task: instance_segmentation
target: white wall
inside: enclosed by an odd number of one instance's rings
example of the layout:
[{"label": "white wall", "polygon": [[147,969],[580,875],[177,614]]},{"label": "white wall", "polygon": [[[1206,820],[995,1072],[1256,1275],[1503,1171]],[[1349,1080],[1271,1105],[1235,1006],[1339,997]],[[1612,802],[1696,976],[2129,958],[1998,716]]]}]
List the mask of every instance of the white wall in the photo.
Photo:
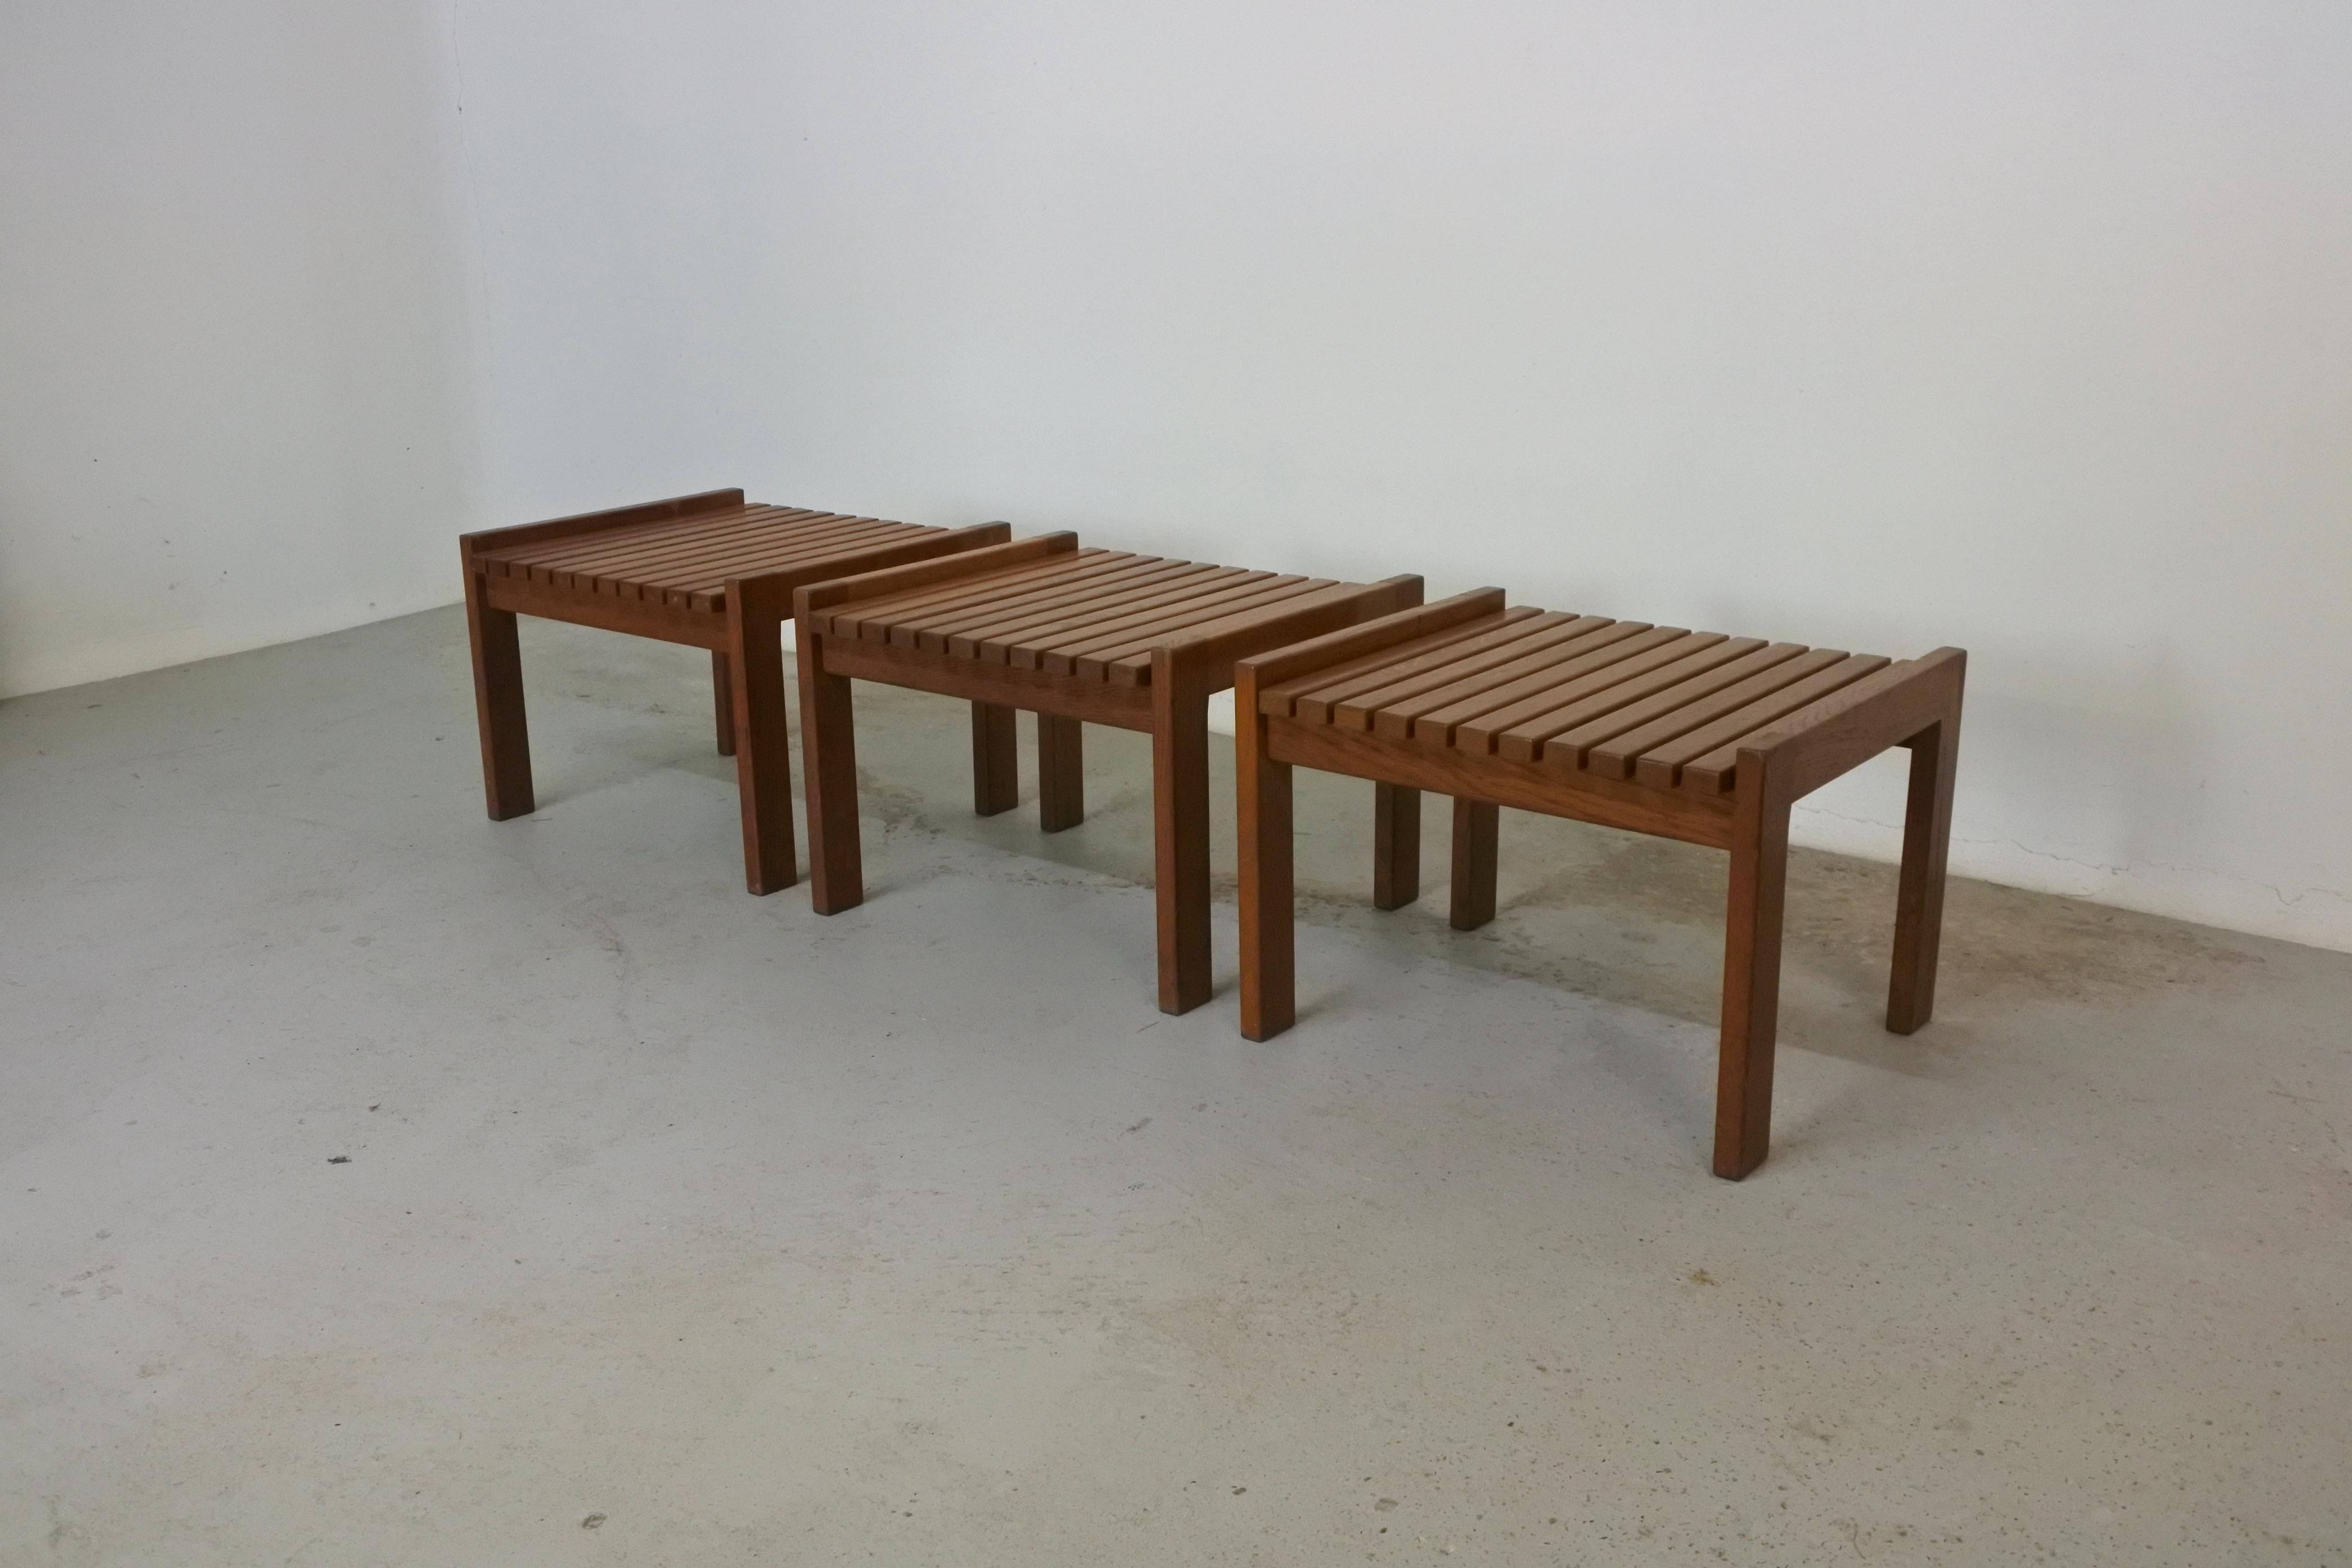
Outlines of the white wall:
[{"label": "white wall", "polygon": [[[1145,0],[1123,5],[441,0],[395,7],[15,7],[0,73],[9,235],[0,251],[0,678],[27,688],[384,615],[455,594],[447,513],[505,521],[738,481],[765,496],[953,523],[997,516],[1111,543],[1361,576],[1420,570],[1436,595],[1493,581],[1536,603],[1899,654],[1956,642],[1973,655],[1955,859],[1969,873],[2352,949],[2352,10],[2336,0],[2083,3],[1256,5]],[[1888,761],[1815,798],[1800,828],[1813,842],[1890,854],[1900,795]]]},{"label": "white wall", "polygon": [[[1973,659],[1954,858],[1968,873],[2352,949],[2352,5],[2302,3],[1872,5],[1067,4],[563,5],[500,0],[459,14],[493,355],[485,444],[490,510],[510,519],[738,480],[767,497],[959,523],[997,515],[1111,543],[1363,577],[1417,569],[1437,595],[1494,581],[1537,603],[1903,655],[1953,642]],[[1892,758],[1815,798],[1800,828],[1814,843],[1892,854],[1900,773]]]},{"label": "white wall", "polygon": [[292,0],[22,2],[0,7],[0,696],[124,673],[358,624],[449,600],[472,441],[467,342],[444,12],[420,5],[320,5]]}]

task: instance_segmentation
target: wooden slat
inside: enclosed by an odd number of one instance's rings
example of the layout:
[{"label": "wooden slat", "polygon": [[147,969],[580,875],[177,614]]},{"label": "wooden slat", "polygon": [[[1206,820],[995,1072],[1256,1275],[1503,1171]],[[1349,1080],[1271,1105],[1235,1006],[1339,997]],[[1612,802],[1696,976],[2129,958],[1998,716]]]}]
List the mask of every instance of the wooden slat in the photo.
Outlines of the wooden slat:
[{"label": "wooden slat", "polygon": [[1838,663],[1849,657],[1842,650],[1811,649],[1706,696],[1679,703],[1643,722],[1628,725],[1629,710],[1546,741],[1542,760],[1553,766],[1573,765],[1612,778],[1629,778],[1634,759],[1653,748]]},{"label": "wooden slat", "polygon": [[1694,762],[1706,761],[1706,773],[1693,782],[1710,794],[1721,793],[1717,781],[1727,778],[1735,765],[1740,742],[1774,723],[1890,667],[1891,660],[1876,656],[1853,656],[1828,668],[1662,745],[1652,747],[1636,759],[1633,774],[1638,782],[1660,788],[1678,787]]},{"label": "wooden slat", "polygon": [[1349,729],[1371,730],[1375,715],[1395,710],[1408,724],[1421,700],[1443,690],[1471,691],[1489,677],[1496,681],[1651,633],[1654,628],[1642,622],[1619,622],[1607,617],[1580,616],[1543,633],[1335,705],[1332,721]]},{"label": "wooden slat", "polygon": [[1295,716],[1307,722],[1331,722],[1336,706],[1422,673],[1431,672],[1586,617],[1564,613],[1537,611],[1528,616],[1515,617],[1507,611],[1502,623],[1484,628],[1476,636],[1401,657],[1392,661],[1340,675],[1327,682],[1319,678],[1293,696]]},{"label": "wooden slat", "polygon": [[925,621],[919,633],[920,646],[953,652],[961,657],[984,657],[984,645],[1019,639],[1024,627],[1063,620],[1089,606],[1116,599],[1127,600],[1231,569],[1150,557],[1137,557],[1121,564],[1118,570],[1052,584],[1032,593],[976,603],[949,616]]},{"label": "wooden slat", "polygon": [[781,531],[802,525],[824,525],[824,514],[812,518],[761,517],[747,521],[741,528],[706,537],[656,536],[640,540],[626,549],[586,552],[545,563],[541,569],[552,573],[559,583],[586,587],[597,580],[634,581],[638,572],[649,566],[750,549]]},{"label": "wooden slat", "polygon": [[797,606],[797,595],[803,587],[822,587],[893,570],[922,566],[960,555],[976,555],[1002,546],[1010,526],[1000,521],[951,530],[920,530],[890,537],[850,553],[828,553],[818,561],[740,579],[731,576],[713,594],[696,596],[696,606],[729,611],[730,599],[739,591],[755,591],[789,608]]},{"label": "wooden slat", "polygon": [[[635,554],[626,559],[594,563],[565,563],[557,580],[582,592],[661,600],[667,582],[706,582],[714,585],[729,575],[740,575],[773,552],[779,531],[762,529],[721,542],[684,542]],[[880,530],[866,529],[829,533],[825,539],[858,540]],[[905,525],[887,531],[898,533]]]},{"label": "wooden slat", "polygon": [[1097,679],[1108,679],[1108,664],[1123,658],[1143,652],[1195,626],[1275,604],[1330,585],[1329,580],[1284,574],[1223,592],[1207,595],[1154,612],[1141,622],[1102,631],[1082,641],[1064,644],[1047,653],[1042,668]]},{"label": "wooden slat", "polygon": [[[1604,694],[1620,706],[1663,690],[1761,648],[1764,645],[1753,638],[1721,639],[1715,634],[1693,634],[1689,639],[1628,655],[1622,659],[1604,662],[1549,687],[1536,688],[1474,713],[1433,715],[1416,722],[1415,737],[1479,753],[1493,752],[1496,734]],[[1423,735],[1423,723],[1430,722],[1429,733]],[[1501,693],[1488,693],[1482,703]]]},{"label": "wooden slat", "polygon": [[[1020,650],[1057,637],[1083,635],[1083,629],[1213,583],[1237,580],[1249,574],[1239,569],[1188,562],[1172,574],[1155,571],[1110,584],[1098,594],[1080,594],[1060,599],[1055,604],[1012,610],[1003,615],[965,624],[950,640],[949,650],[958,655],[1008,667],[1017,666]],[[1043,668],[1033,662],[1024,668]]]},{"label": "wooden slat", "polygon": [[921,614],[947,605],[986,600],[1000,592],[1009,592],[1031,583],[1064,576],[1085,563],[1117,554],[1090,547],[1042,557],[1002,569],[947,580],[900,594],[856,601],[843,625],[843,636],[859,635],[859,629],[872,624],[887,627],[900,615]]},{"label": "wooden slat", "polygon": [[1160,570],[1160,559],[1126,552],[1095,552],[1057,571],[1038,574],[1028,580],[1011,579],[961,594],[943,593],[924,603],[892,608],[887,615],[890,640],[915,646],[907,639],[944,638],[959,629],[1019,612],[1035,604],[1088,591],[1087,585],[1129,582],[1140,574]]},{"label": "wooden slat", "polygon": [[[1911,745],[1927,726],[1947,716],[1956,720],[1967,665],[1964,650],[1944,646],[1917,659],[1896,663],[1737,741],[1737,752],[1774,753],[1784,763],[1792,798],[1800,798],[1893,745]],[[1693,777],[1703,762],[1715,772],[1717,752],[1683,766],[1683,785],[1685,793],[1706,794],[1706,776]],[[1714,786],[1718,796],[1732,790],[1732,773],[1726,768]],[[1947,733],[1930,749],[1944,755],[1956,736]],[[1922,784],[1915,754],[1914,795]],[[1906,818],[1906,848],[1911,827]]]},{"label": "wooden slat", "polygon": [[730,488],[510,527],[474,531],[461,536],[462,552],[468,559],[486,560],[488,553],[531,546],[550,540],[599,533],[652,520],[674,519],[686,514],[741,508],[746,502],[740,488]]},{"label": "wooden slat", "polygon": [[1219,605],[1247,597],[1297,579],[1272,573],[1218,566],[1207,576],[1185,579],[1160,592],[1149,593],[1046,628],[1003,639],[1009,646],[1013,665],[1070,673],[1075,657],[1139,635],[1212,616]]},{"label": "wooden slat", "polygon": [[1189,615],[1180,623],[1155,626],[1108,647],[1097,647],[1076,657],[1073,667],[1075,673],[1090,678],[1113,679],[1122,666],[1131,670],[1150,665],[1154,648],[1192,637],[1208,626],[1238,626],[1255,618],[1267,618],[1289,613],[1316,595],[1357,587],[1327,579],[1307,578],[1209,608],[1206,615]]},{"label": "wooden slat", "polygon": [[1235,593],[1274,579],[1274,574],[1219,566],[1200,576],[1186,578],[1172,586],[1147,590],[1112,603],[1075,609],[1045,624],[987,640],[982,656],[1018,668],[1052,668],[1045,659],[1049,653],[1119,633],[1136,625],[1146,625],[1200,596]]},{"label": "wooden slat", "polygon": [[1687,632],[1677,626],[1652,626],[1624,637],[1585,637],[1564,647],[1553,647],[1395,703],[1384,703],[1371,719],[1371,730],[1396,742],[1413,738],[1444,746],[1454,736],[1454,721],[1476,716],[1535,691],[1551,691],[1592,670],[1626,666],[1656,666],[1723,640],[1714,632]]},{"label": "wooden slat", "polygon": [[[562,563],[562,580],[589,591],[612,592],[610,584],[625,584],[635,585],[677,576],[704,563],[728,567],[767,552],[791,524],[779,525],[772,522],[717,539],[669,541],[621,556],[588,561]],[[827,529],[825,536],[852,531]],[[648,596],[659,596],[659,586]]]},{"label": "wooden slat", "polygon": [[808,521],[776,509],[752,508],[714,521],[714,526],[705,529],[688,523],[640,531],[634,538],[574,542],[578,548],[557,551],[530,563],[554,573],[593,576],[605,574],[609,568],[625,568],[642,560],[675,554],[726,540],[758,537],[772,528]]},{"label": "wooden slat", "polygon": [[[1847,655],[1798,680],[1774,689],[1733,710],[1665,741],[1647,744],[1633,756],[1623,775],[1658,788],[1674,788],[1681,763],[1709,751],[1725,741],[1736,739],[1884,668],[1889,661],[1882,657]],[[1594,756],[1613,752],[1626,742],[1622,740],[1595,750]]]},{"label": "wooden slat", "polygon": [[1150,557],[1134,557],[1112,572],[1094,574],[1076,581],[1063,581],[1035,592],[971,605],[950,616],[924,622],[919,630],[919,646],[970,658],[989,658],[1003,663],[1002,653],[989,654],[986,645],[1018,640],[1027,628],[1062,621],[1087,606],[1166,590],[1180,582],[1200,579],[1228,569]]},{"label": "wooden slat", "polygon": [[587,568],[596,575],[640,581],[695,581],[695,573],[716,569],[721,576],[744,574],[738,567],[783,550],[820,549],[835,541],[866,536],[877,531],[932,531],[907,524],[870,519],[824,516],[776,521],[739,533],[708,540],[682,542],[675,548],[623,561],[591,563]]},{"label": "wooden slat", "polygon": [[933,617],[956,616],[1018,595],[1045,591],[1076,577],[1127,566],[1139,558],[1129,553],[1088,547],[979,578],[947,582],[917,593],[868,603],[864,608],[873,612],[865,617],[878,637],[886,628],[910,622],[930,625]]},{"label": "wooden slat", "polygon": [[1079,584],[1076,591],[1054,595],[997,613],[967,620],[950,633],[933,634],[927,628],[922,645],[996,664],[1011,665],[1014,650],[1045,637],[1072,633],[1077,626],[1101,623],[1119,614],[1185,588],[1244,576],[1240,570],[1188,562],[1177,567],[1152,567],[1099,585]]},{"label": "wooden slat", "polygon": [[1412,738],[1438,746],[1451,744],[1453,725],[1540,693],[1554,695],[1583,679],[1623,679],[1722,643],[1722,636],[1668,627],[1653,627],[1630,637],[1591,647],[1591,640],[1567,647],[1557,659],[1530,661],[1524,673],[1507,665],[1456,686],[1425,693],[1399,709],[1383,708],[1375,719],[1375,731],[1396,739]]},{"label": "wooden slat", "polygon": [[[1535,761],[1539,747],[1556,735],[1577,731],[1580,726],[1593,726],[1592,741],[1603,738],[1804,653],[1803,645],[1776,644],[1753,650],[1729,662],[1638,697],[1609,687],[1581,699],[1518,721],[1492,734],[1492,752],[1521,761]],[[1463,733],[1484,726],[1484,721],[1457,729],[1457,745]]]},{"label": "wooden slat", "polygon": [[[926,553],[902,554],[904,551],[949,531],[923,531],[911,534],[888,534],[806,556],[768,563],[739,572],[730,567],[729,579],[745,574],[761,577],[788,576],[794,584],[868,570],[888,563],[876,561],[877,556],[889,556],[903,563],[928,559]],[[724,607],[726,577],[718,583],[667,590],[667,599],[697,607]]]},{"label": "wooden slat", "polygon": [[[1310,667],[1306,673],[1260,687],[1261,711],[1272,716],[1290,717],[1298,693],[1370,675],[1408,660],[1468,641],[1506,626],[1541,614],[1533,607],[1520,606],[1475,615],[1460,622],[1417,634],[1397,636],[1396,641],[1318,667]],[[1316,641],[1336,645],[1365,628],[1353,627]],[[1439,612],[1452,604],[1446,601],[1399,614],[1409,616],[1419,611]],[[1263,674],[1273,656],[1253,660]]]},{"label": "wooden slat", "polygon": [[762,505],[756,505],[616,529],[604,534],[581,536],[516,550],[504,558],[523,563],[570,567],[624,556],[677,539],[700,540],[824,514]]},{"label": "wooden slat", "polygon": [[824,573],[827,563],[866,555],[874,551],[930,536],[936,531],[887,529],[838,536],[815,546],[751,555],[725,563],[721,570],[704,563],[690,574],[682,574],[645,588],[648,595],[666,591],[673,598],[690,598],[719,593],[727,579],[779,574]]},{"label": "wooden slat", "polygon": [[1238,661],[1262,650],[1273,649],[1418,605],[1425,587],[1419,574],[1402,574],[1370,584],[1309,580],[1323,584],[1277,603],[1233,611],[1160,638],[1125,656],[1109,658],[1105,670],[1109,682],[1119,686],[1156,683],[1164,662],[1174,678],[1210,681],[1212,690],[1230,682]]},{"label": "wooden slat", "polygon": [[515,563],[502,563],[506,574],[514,581],[550,590],[571,591],[573,579],[570,574],[552,567]]},{"label": "wooden slat", "polygon": [[993,537],[1000,542],[974,548],[952,548],[946,555],[885,569],[850,572],[835,578],[804,584],[793,592],[794,621],[814,616],[824,624],[818,628],[830,637],[840,621],[853,622],[861,607],[943,583],[973,581],[1051,558],[1069,556],[1076,552],[1076,534],[1066,530],[1013,542],[1005,538],[1010,525],[999,522],[974,529],[949,531],[951,545],[961,538]]},{"label": "wooden slat", "polygon": [[527,542],[484,552],[482,559],[533,563],[560,559],[570,554],[624,547],[639,541],[658,537],[675,529],[714,530],[739,524],[747,513],[771,510],[757,505],[715,509],[672,518],[644,520],[553,539]]},{"label": "wooden slat", "polygon": [[[835,637],[880,642],[887,641],[890,626],[896,623],[898,598],[855,601],[829,619],[827,629]],[[956,588],[960,593],[985,595],[1002,584],[1030,581],[1038,576],[1060,572],[1072,561],[1082,559],[1082,552],[1070,552],[961,578],[933,586]]]},{"label": "wooden slat", "polygon": [[800,533],[780,531],[761,539],[742,541],[730,548],[694,552],[668,560],[650,562],[625,571],[600,573],[656,587],[697,591],[727,579],[783,569],[795,561],[862,552],[881,539],[908,538],[937,531],[877,521],[868,521]]}]

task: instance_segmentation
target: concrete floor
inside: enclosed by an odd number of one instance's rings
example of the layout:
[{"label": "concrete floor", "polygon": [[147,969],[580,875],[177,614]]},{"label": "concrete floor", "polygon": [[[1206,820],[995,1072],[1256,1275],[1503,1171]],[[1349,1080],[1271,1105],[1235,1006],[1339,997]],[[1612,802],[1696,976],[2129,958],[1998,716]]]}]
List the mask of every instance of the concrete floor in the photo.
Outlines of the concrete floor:
[{"label": "concrete floor", "polygon": [[0,1562],[9,1564],[1427,1563],[2341,1563],[2352,1560],[2352,958],[1969,883],[1953,889],[1939,1018],[1909,1041],[1877,1027],[1893,895],[1888,868],[1801,854],[1794,877],[1774,1158],[1742,1186],[1706,1174],[1723,865],[1711,852],[1507,815],[1503,918],[1468,937],[1444,925],[1444,817],[1429,809],[1427,901],[1395,916],[1366,909],[1370,786],[1302,773],[1301,1026],[1264,1047],[1234,1032],[1231,902],[1219,908],[1220,996],[1181,1020],[1153,1010],[1146,754],[1135,737],[1088,731],[1091,821],[1049,841],[1033,814],[971,818],[961,707],[861,687],[870,902],[835,920],[740,892],[730,765],[713,754],[701,655],[538,622],[525,630],[543,812],[504,826],[482,818],[461,618],[453,611],[0,706]]}]

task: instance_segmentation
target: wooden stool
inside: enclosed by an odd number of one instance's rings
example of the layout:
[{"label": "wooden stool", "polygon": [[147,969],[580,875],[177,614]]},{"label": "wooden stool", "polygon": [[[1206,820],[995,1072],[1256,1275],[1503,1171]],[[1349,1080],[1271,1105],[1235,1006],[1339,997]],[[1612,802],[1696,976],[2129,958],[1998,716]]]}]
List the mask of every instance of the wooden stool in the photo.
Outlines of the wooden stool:
[{"label": "wooden stool", "polygon": [[785,688],[780,635],[794,590],[805,583],[1003,542],[1011,530],[1002,522],[953,531],[746,502],[741,489],[726,489],[533,524],[463,535],[460,540],[488,816],[499,821],[531,813],[534,803],[515,616],[528,614],[711,649],[719,752],[736,756],[748,889],[763,895],[796,881]]},{"label": "wooden stool", "polygon": [[[1037,712],[1041,820],[1050,833],[1081,821],[1080,724],[1096,721],[1152,735],[1160,1007],[1174,1014],[1195,1008],[1211,994],[1207,702],[1230,683],[1236,658],[1419,603],[1422,580],[1406,575],[1370,585],[1267,574],[1077,546],[1066,531],[801,589],[794,600],[814,908],[831,915],[863,900],[851,678],[965,698],[972,703],[976,811],[991,816],[1017,800],[1016,710]],[[1402,791],[1381,789],[1382,817],[1405,819]],[[1418,844],[1390,846],[1402,867],[1416,863]]]},{"label": "wooden stool", "polygon": [[1891,746],[1909,747],[1912,756],[1886,1028],[1909,1035],[1932,1013],[1965,654],[1948,647],[1910,662],[1515,606],[1489,587],[1245,660],[1237,666],[1243,1034],[1267,1040],[1295,1021],[1290,767],[1303,765],[1454,795],[1452,925],[1474,930],[1494,915],[1497,806],[1507,805],[1720,847],[1732,852],[1713,1171],[1733,1180],[1754,1171],[1767,1154],[1790,808],[1796,800]]}]

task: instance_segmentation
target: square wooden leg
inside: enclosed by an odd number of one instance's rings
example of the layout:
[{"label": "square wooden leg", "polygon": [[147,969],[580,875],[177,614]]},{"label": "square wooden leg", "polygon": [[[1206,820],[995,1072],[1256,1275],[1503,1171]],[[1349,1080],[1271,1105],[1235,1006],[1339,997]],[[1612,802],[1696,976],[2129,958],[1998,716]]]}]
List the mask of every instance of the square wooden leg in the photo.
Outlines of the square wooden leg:
[{"label": "square wooden leg", "polygon": [[736,749],[735,742],[732,684],[728,653],[724,650],[713,650],[711,654],[712,679],[716,721],[716,747],[719,755],[734,755]]},{"label": "square wooden leg", "polygon": [[1240,1025],[1244,1037],[1265,1041],[1286,1031],[1295,1021],[1295,939],[1293,787],[1291,765],[1271,760],[1265,753],[1265,721],[1252,702],[1236,707],[1244,722],[1236,745],[1239,822],[1239,893],[1241,943]]},{"label": "square wooden leg", "polygon": [[1207,691],[1190,688],[1164,657],[1155,663],[1153,750],[1156,889],[1159,958],[1159,1004],[1163,1013],[1182,1014],[1208,1001],[1212,989],[1210,927],[1210,831]]},{"label": "square wooden leg", "polygon": [[862,868],[851,680],[824,670],[823,639],[802,625],[798,650],[804,786],[812,864],[812,908],[828,916],[863,902]]},{"label": "square wooden leg", "polygon": [[1769,1144],[1790,801],[1782,782],[1769,772],[1763,752],[1745,750],[1738,754],[1728,892],[1716,1132],[1713,1171],[1723,1178],[1739,1180],[1763,1163]]},{"label": "square wooden leg", "polygon": [[1085,819],[1082,725],[1081,721],[1041,712],[1036,716],[1041,827],[1045,833],[1056,833],[1076,826]]},{"label": "square wooden leg", "polygon": [[1019,803],[1017,714],[1012,707],[972,701],[971,706],[974,810],[979,816],[991,816],[1012,809]]},{"label": "square wooden leg", "polygon": [[496,821],[530,814],[535,806],[515,613],[493,608],[487,604],[487,586],[470,568],[464,579],[488,815]]},{"label": "square wooden leg", "polygon": [[1498,847],[1499,809],[1496,805],[1454,796],[1451,861],[1452,876],[1449,923],[1456,931],[1473,931],[1489,922],[1496,913]]},{"label": "square wooden leg", "polygon": [[1417,789],[1382,783],[1375,783],[1374,907],[1386,910],[1398,909],[1415,901],[1419,896],[1421,831],[1421,792]]},{"label": "square wooden leg", "polygon": [[788,707],[781,649],[781,616],[732,579],[728,584],[728,658],[747,888],[762,896],[791,886],[797,879],[792,803]]},{"label": "square wooden leg", "polygon": [[1906,1036],[1925,1025],[1933,1015],[1960,715],[1956,702],[1950,712],[1908,742],[1912,754],[1886,1022],[1888,1030]]}]

